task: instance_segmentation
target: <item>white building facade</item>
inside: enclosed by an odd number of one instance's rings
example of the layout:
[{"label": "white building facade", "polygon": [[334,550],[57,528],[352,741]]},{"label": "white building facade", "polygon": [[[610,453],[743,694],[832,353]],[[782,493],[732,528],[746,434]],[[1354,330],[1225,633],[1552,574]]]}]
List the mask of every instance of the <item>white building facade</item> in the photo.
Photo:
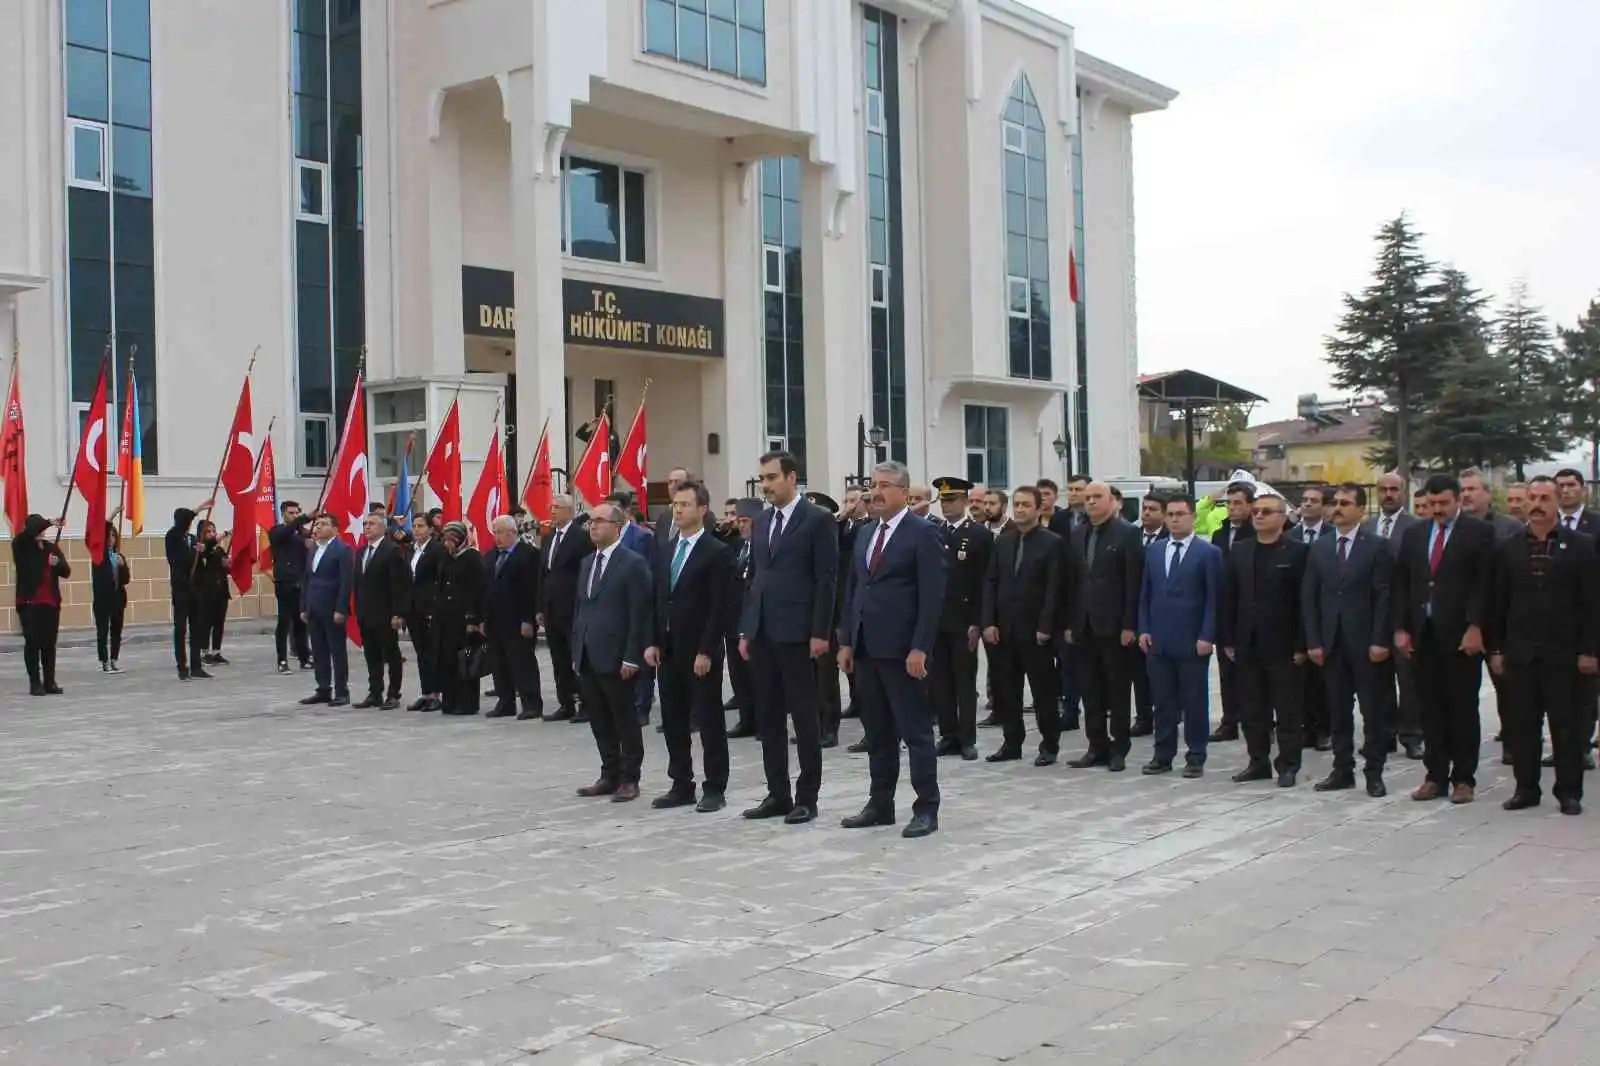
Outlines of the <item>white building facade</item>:
[{"label": "white building facade", "polygon": [[240,379],[252,352],[258,432],[271,416],[282,493],[315,499],[362,358],[372,390],[373,470],[390,478],[405,435],[418,434],[413,474],[456,386],[466,381],[466,458],[482,457],[502,400],[518,482],[547,421],[557,468],[577,462],[575,431],[609,401],[621,435],[647,387],[651,465],[659,478],[674,464],[700,472],[715,494],[742,495],[761,451],[782,446],[800,457],[808,485],[835,493],[862,462],[860,424],[881,429],[887,455],[908,462],[918,480],[955,473],[1004,488],[1077,469],[1115,476],[1138,469],[1132,116],[1167,106],[1172,91],[1077,51],[1073,29],[1013,0],[249,0],[205,4],[118,0],[12,0],[0,19],[0,351],[19,350],[35,510],[54,511],[109,343],[118,397],[130,365],[140,387],[150,525],[210,490]]}]

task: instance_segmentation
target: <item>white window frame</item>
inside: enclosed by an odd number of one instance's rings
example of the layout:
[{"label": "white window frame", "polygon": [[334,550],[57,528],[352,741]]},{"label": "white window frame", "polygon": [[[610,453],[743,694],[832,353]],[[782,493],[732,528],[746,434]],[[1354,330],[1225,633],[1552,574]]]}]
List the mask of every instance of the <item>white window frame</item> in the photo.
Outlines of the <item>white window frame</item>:
[{"label": "white window frame", "polygon": [[[962,403],[963,450],[965,456],[979,455],[982,461],[984,476],[981,483],[987,486],[992,485],[989,457],[988,426],[987,413],[993,410],[1003,410],[1006,414],[1006,436],[1001,449],[1005,455],[1007,468],[1007,480],[1011,479],[1010,446],[1009,434],[1011,409],[1008,404]],[[966,413],[967,409],[978,409],[984,412],[985,444],[979,447],[973,447],[965,440]],[[1000,489],[1007,486],[992,486]]]},{"label": "white window frame", "polygon": [[[110,191],[109,129],[106,124],[69,117],[67,121],[67,184],[72,187],[101,191]],[[99,137],[99,171],[102,180],[95,182],[77,177],[77,142],[76,133],[81,129],[94,132]]]},{"label": "white window frame", "polygon": [[329,445],[329,462],[333,459],[338,446],[333,415],[327,414],[301,412],[298,417],[299,429],[297,447],[300,471],[307,474],[325,473],[328,469],[327,465],[317,466],[311,465],[306,450],[306,427],[309,422],[321,422],[327,425],[327,438]]},{"label": "white window frame", "polygon": [[[562,153],[560,167],[561,233],[562,253],[565,258],[580,264],[597,264],[601,270],[621,270],[633,273],[654,273],[659,235],[654,227],[659,224],[660,210],[654,202],[656,186],[654,169],[637,161],[618,157],[603,150],[588,150],[580,146],[570,146]],[[595,163],[618,168],[619,211],[618,216],[619,259],[615,261],[577,256],[572,252],[570,189],[570,163],[574,156]],[[625,175],[630,172],[640,175],[643,180],[642,209],[645,215],[643,262],[635,262],[627,258],[628,211]]]},{"label": "white window frame", "polygon": [[889,267],[884,264],[869,264],[869,298],[871,306],[877,308],[887,308],[889,297]]},{"label": "white window frame", "polygon": [[763,244],[763,287],[766,292],[784,293],[785,251],[782,247],[770,244]]},{"label": "white window frame", "polygon": [[[1003,119],[1003,146],[1006,151],[1026,156],[1026,132],[1023,125]],[[1015,143],[1012,143],[1014,134]]]},{"label": "white window frame", "polygon": [[[1031,294],[1032,284],[1031,279],[1008,274],[1006,281],[1007,285],[1006,294],[1006,301],[1008,317],[1015,319],[1031,319]],[[1013,295],[1015,288],[1020,285],[1024,294],[1024,305],[1022,310],[1018,311],[1014,305]]]},{"label": "white window frame", "polygon": [[[306,221],[331,226],[331,209],[330,198],[331,186],[329,165],[311,160],[296,158],[294,162],[295,170],[294,179],[295,217],[296,221]],[[321,195],[322,210],[320,214],[303,210],[302,195],[302,174],[308,170],[317,173],[321,184]]]},{"label": "white window frame", "polygon": [[886,133],[884,95],[881,89],[869,89],[865,90],[865,125],[868,132],[882,134]]},{"label": "white window frame", "polygon": [[[74,460],[80,449],[82,430],[90,412],[91,404],[86,402],[74,402],[69,405],[69,420],[68,427],[69,437],[68,446],[69,462]],[[108,448],[108,455],[114,459],[114,453]]]}]

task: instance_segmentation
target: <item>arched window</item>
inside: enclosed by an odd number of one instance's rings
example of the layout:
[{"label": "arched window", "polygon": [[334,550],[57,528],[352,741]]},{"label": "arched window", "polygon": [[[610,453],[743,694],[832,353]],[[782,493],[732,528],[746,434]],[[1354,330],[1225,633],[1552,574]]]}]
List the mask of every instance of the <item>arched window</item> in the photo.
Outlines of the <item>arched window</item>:
[{"label": "arched window", "polygon": [[1042,113],[1026,76],[1020,74],[1008,97],[1003,116],[1003,162],[1006,239],[1006,294],[1009,335],[1009,374],[1015,377],[1047,381],[1051,376],[1048,209],[1045,128]]}]

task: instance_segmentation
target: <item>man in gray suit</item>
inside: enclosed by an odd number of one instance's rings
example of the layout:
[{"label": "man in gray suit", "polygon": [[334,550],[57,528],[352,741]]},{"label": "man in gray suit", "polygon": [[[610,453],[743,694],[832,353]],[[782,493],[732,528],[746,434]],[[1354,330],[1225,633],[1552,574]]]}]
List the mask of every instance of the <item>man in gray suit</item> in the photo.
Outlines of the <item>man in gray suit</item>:
[{"label": "man in gray suit", "polygon": [[1334,534],[1313,543],[1308,556],[1302,601],[1308,658],[1323,669],[1328,689],[1333,748],[1333,771],[1314,787],[1318,792],[1354,788],[1354,700],[1359,698],[1364,727],[1363,753],[1367,793],[1377,799],[1387,794],[1382,775],[1387,753],[1389,725],[1384,702],[1376,698],[1374,666],[1391,658],[1392,633],[1389,598],[1390,577],[1394,561],[1381,539],[1359,528],[1366,506],[1365,488],[1348,482],[1334,491],[1332,514]]},{"label": "man in gray suit", "polygon": [[[1377,697],[1385,706],[1392,726],[1391,752],[1403,747],[1407,759],[1420,760],[1423,754],[1423,735],[1420,711],[1409,660],[1402,656],[1392,656],[1375,666]],[[1397,472],[1389,472],[1379,478],[1376,489],[1381,513],[1363,522],[1362,529],[1383,539],[1392,559],[1398,555],[1404,532],[1423,519],[1406,511],[1407,482]],[[1421,500],[1426,501],[1426,494],[1419,494]]]},{"label": "man in gray suit", "polygon": [[1520,534],[1525,530],[1522,522],[1510,516],[1493,511],[1493,498],[1481,471],[1474,467],[1469,467],[1458,475],[1461,486],[1461,497],[1462,511],[1491,523],[1497,540]]},{"label": "man in gray suit", "polygon": [[584,797],[610,795],[614,803],[638,799],[643,756],[642,726],[634,707],[634,687],[651,634],[652,570],[649,561],[635,552],[620,548],[621,529],[629,519],[621,507],[604,503],[591,510],[587,529],[595,549],[580,565],[571,642],[572,657],[601,761],[600,777],[592,784],[577,790]]}]

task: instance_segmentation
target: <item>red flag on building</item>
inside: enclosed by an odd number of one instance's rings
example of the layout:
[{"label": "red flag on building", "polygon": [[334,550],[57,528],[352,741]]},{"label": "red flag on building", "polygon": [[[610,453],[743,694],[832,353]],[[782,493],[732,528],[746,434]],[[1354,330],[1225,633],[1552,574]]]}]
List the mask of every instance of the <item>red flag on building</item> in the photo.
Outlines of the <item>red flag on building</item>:
[{"label": "red flag on building", "polygon": [[13,534],[20,530],[29,512],[26,470],[26,452],[24,423],[20,395],[20,381],[14,359],[5,406],[3,421],[0,425],[0,479],[4,484],[3,500],[6,517]]},{"label": "red flag on building", "polygon": [[614,475],[632,486],[638,495],[640,504],[644,504],[647,493],[647,455],[645,403],[642,398],[626,438],[621,447]]},{"label": "red flag on building", "polygon": [[539,522],[551,521],[553,506],[553,482],[548,430],[549,424],[547,419],[539,440],[534,459],[522,496],[523,507]]},{"label": "red flag on building", "polygon": [[94,396],[80,441],[73,474],[73,485],[89,506],[85,521],[85,544],[93,562],[97,565],[103,561],[106,545],[106,520],[108,441],[107,365],[103,362]]},{"label": "red flag on building", "polygon": [[460,456],[461,437],[458,401],[454,400],[430,449],[424,468],[424,477],[440,501],[444,522],[459,521],[462,517],[462,480]]},{"label": "red flag on building", "polygon": [[[368,470],[368,448],[362,375],[358,374],[345,420],[338,449],[320,508],[332,516],[343,540],[354,548],[363,540],[362,523],[369,509]],[[352,609],[347,609],[347,631],[352,642],[360,646],[361,640]]]},{"label": "red flag on building", "polygon": [[493,548],[493,536],[489,525],[493,519],[504,513],[509,498],[506,469],[500,443],[499,424],[497,420],[489,449],[481,472],[467,509],[467,519],[473,526],[479,551],[486,552]]},{"label": "red flag on building", "polygon": [[593,432],[577,469],[571,479],[572,487],[591,505],[597,504],[612,492],[612,485],[609,447],[610,429],[608,417],[602,412],[596,420]]},{"label": "red flag on building", "polygon": [[227,451],[222,470],[222,483],[236,512],[247,509],[253,515],[252,505],[256,454],[253,438],[253,422],[250,379],[247,375],[242,387],[228,439]]},{"label": "red flag on building", "polygon": [[1069,247],[1068,282],[1070,300],[1075,304],[1079,302],[1080,295],[1078,269],[1075,256],[1075,250]]},{"label": "red flag on building", "polygon": [[270,435],[263,441],[256,483],[255,510],[257,528],[259,532],[259,570],[264,573],[270,573],[273,568],[273,555],[267,533],[277,522],[277,498],[275,464],[272,441]]}]

